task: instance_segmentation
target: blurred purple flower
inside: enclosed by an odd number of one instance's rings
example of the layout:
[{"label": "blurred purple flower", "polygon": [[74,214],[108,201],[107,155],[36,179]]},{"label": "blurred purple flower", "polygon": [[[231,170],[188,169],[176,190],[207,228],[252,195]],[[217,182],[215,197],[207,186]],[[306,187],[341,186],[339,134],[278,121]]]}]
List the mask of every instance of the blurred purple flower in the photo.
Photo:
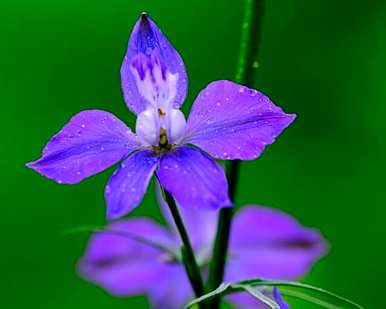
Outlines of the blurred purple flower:
[{"label": "blurred purple flower", "polygon": [[[165,212],[170,228],[166,229],[147,218],[134,218],[113,223],[108,228],[111,232],[94,234],[89,242],[87,250],[78,265],[80,276],[101,286],[113,295],[122,297],[139,294],[147,294],[154,309],[176,309],[182,307],[194,296],[179,255],[180,241],[169,214]],[[243,208],[234,218],[225,281],[231,282],[258,277],[273,279],[291,280],[303,275],[307,272],[315,261],[326,253],[326,244],[319,232],[302,227],[296,220],[288,215],[273,209],[249,205]],[[206,275],[216,228],[217,212],[204,212],[181,208],[181,213],[196,253],[196,257],[204,276]],[[266,308],[246,292],[229,295],[227,299],[239,308]],[[280,301],[279,294],[266,291],[272,297]],[[283,309],[287,308],[281,303]]]},{"label": "blurred purple flower", "polygon": [[[26,165],[43,175],[60,183],[75,184],[90,176],[100,172],[118,162],[122,161],[120,166],[110,179],[105,190],[108,219],[115,219],[125,215],[140,203],[154,172],[164,188],[172,194],[181,206],[213,209],[231,205],[228,196],[227,183],[222,169],[212,158],[227,160],[239,159],[250,160],[258,157],[267,144],[273,143],[276,137],[294,120],[295,116],[286,114],[261,93],[229,81],[218,81],[210,83],[199,95],[194,103],[187,122],[183,114],[179,109],[185,99],[187,90],[187,77],[181,57],[154,23],[146,14],[142,14],[135,26],[129,40],[128,47],[121,69],[122,89],[127,106],[137,117],[135,134],[121,121],[109,112],[98,110],[83,111],[76,115],[47,144],[40,159]],[[189,143],[198,147],[188,147]]]}]

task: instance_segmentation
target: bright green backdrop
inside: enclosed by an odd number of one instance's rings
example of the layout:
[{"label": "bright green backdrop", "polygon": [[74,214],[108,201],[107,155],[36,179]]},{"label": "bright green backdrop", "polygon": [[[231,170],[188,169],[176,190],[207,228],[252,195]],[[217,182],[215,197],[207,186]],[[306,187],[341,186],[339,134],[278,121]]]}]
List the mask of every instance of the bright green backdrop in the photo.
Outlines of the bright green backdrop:
[{"label": "bright green backdrop", "polygon": [[[133,126],[133,121],[123,102],[120,91],[119,69],[131,28],[142,10],[148,11],[178,49],[185,60],[190,80],[189,98],[184,108],[185,113],[199,90],[212,80],[233,78],[236,65],[243,1],[210,0],[166,1],[95,1],[77,0],[55,1],[1,0],[0,5],[0,87],[1,119],[0,167],[2,174],[0,188],[0,308],[13,308],[146,308],[146,298],[114,299],[98,288],[77,278],[75,264],[86,243],[87,235],[60,236],[60,230],[81,225],[104,223],[103,188],[112,170],[73,186],[58,185],[25,168],[25,162],[38,158],[43,145],[74,114],[81,110],[95,108],[109,110]],[[257,86],[287,111],[298,113],[298,119],[258,161],[243,163],[238,204],[255,203],[274,206],[293,214],[305,225],[319,228],[331,244],[331,254],[316,265],[305,281],[324,287],[353,299],[368,308],[385,308],[384,285],[386,252],[384,236],[385,225],[386,75],[386,1],[310,0],[267,1]],[[152,194],[148,195],[136,213],[160,217]]]}]

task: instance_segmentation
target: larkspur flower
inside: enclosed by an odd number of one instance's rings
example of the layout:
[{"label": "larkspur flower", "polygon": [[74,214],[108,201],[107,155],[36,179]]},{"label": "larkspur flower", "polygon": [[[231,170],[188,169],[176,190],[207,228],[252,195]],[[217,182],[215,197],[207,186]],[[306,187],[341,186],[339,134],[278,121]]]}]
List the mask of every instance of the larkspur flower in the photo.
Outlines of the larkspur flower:
[{"label": "larkspur flower", "polygon": [[[181,308],[194,296],[179,255],[180,242],[178,234],[169,213],[163,208],[169,228],[165,229],[150,219],[144,218],[135,218],[115,222],[108,227],[108,232],[94,234],[91,238],[85,253],[78,263],[79,274],[87,280],[96,283],[113,295],[122,297],[143,294],[148,296],[153,307],[159,309],[174,309]],[[319,232],[302,227],[296,220],[288,215],[273,209],[250,205],[241,209],[234,218],[230,242],[229,256],[225,276],[225,282],[233,282],[258,277],[270,279],[292,280],[305,274],[316,260],[326,253],[326,244]],[[217,212],[197,211],[181,207],[181,213],[192,242],[198,263],[205,277],[209,262],[211,258],[210,254],[215,235]],[[238,293],[228,296],[227,300],[242,309],[266,308],[262,303],[245,293]],[[271,297],[279,302],[283,309],[287,308],[278,293],[266,291]]]},{"label": "larkspur flower", "polygon": [[179,109],[185,99],[187,90],[187,77],[182,59],[151,19],[143,13],[135,26],[129,40],[128,47],[121,69],[122,88],[126,105],[137,117],[135,134],[121,121],[109,112],[98,110],[83,111],[76,115],[47,144],[40,159],[27,165],[43,175],[59,183],[74,184],[109,167],[117,162],[121,162],[120,166],[109,180],[105,190],[108,219],[115,219],[125,215],[140,203],[154,172],[164,188],[174,196],[180,205],[195,208],[212,208],[232,206],[228,196],[227,184],[223,170],[213,159],[231,160],[235,159],[250,160],[258,157],[267,144],[273,143],[276,137],[294,120],[295,116],[286,114],[265,96],[259,92],[229,81],[218,81],[210,83],[198,96],[194,103],[187,121]]}]

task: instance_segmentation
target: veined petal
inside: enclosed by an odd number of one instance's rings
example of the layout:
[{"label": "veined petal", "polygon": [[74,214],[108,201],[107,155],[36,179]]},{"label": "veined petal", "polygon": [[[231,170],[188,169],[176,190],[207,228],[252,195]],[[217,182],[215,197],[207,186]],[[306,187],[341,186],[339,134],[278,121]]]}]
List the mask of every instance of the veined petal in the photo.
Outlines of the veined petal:
[{"label": "veined petal", "polygon": [[193,209],[210,209],[214,210],[223,207],[230,207],[231,203],[228,196],[228,186],[223,169],[212,159],[202,152],[198,150],[188,147],[178,147],[172,152],[166,154],[162,157],[159,170],[157,171],[157,175],[162,186],[173,195],[179,205]]},{"label": "veined petal", "polygon": [[93,282],[107,290],[110,293],[117,296],[126,296],[149,292],[164,277],[167,266],[165,262],[167,254],[152,243],[164,246],[169,245],[172,241],[170,234],[163,228],[151,220],[144,218],[134,218],[127,220],[114,223],[107,227],[108,232],[95,233],[90,240],[84,255],[80,260],[78,264],[78,269],[81,276],[87,280]]},{"label": "veined petal", "polygon": [[110,179],[105,190],[105,197],[107,204],[107,217],[109,220],[116,219],[125,215],[134,208],[139,205],[148,186],[149,182],[158,163],[159,157],[151,151],[147,150],[143,150],[133,154],[123,161],[118,169]]},{"label": "veined petal", "polygon": [[276,106],[265,96],[257,91],[234,83],[229,81],[217,81],[208,85],[199,95],[194,103],[187,122],[185,142],[196,145],[206,151],[215,158],[229,160],[237,159],[248,160],[257,158],[264,149],[267,144],[272,144],[277,136],[295,119],[295,115],[289,115],[284,113],[281,108]]},{"label": "veined petal", "polygon": [[136,24],[129,39],[128,48],[121,69],[121,79],[124,96],[127,106],[136,114],[138,114],[147,108],[149,104],[158,107],[166,108],[166,105],[176,108],[180,107],[186,97],[187,87],[187,76],[185,70],[184,64],[180,56],[160,30],[147,14],[143,13]]},{"label": "veined petal", "polygon": [[138,145],[136,137],[126,125],[112,114],[101,110],[88,110],[75,115],[64,128],[51,139],[43,150],[42,158],[26,165],[43,175],[60,183],[72,184],[77,183],[87,177],[102,171],[119,161],[126,155],[137,148]]},{"label": "veined petal", "polygon": [[315,262],[325,254],[327,250],[327,246],[322,236],[317,231],[303,227],[292,217],[284,213],[273,209],[254,206],[246,206],[234,217],[230,242],[230,256],[226,272],[227,280],[232,281],[238,281],[253,277],[259,277],[271,279],[292,280],[305,274]]}]

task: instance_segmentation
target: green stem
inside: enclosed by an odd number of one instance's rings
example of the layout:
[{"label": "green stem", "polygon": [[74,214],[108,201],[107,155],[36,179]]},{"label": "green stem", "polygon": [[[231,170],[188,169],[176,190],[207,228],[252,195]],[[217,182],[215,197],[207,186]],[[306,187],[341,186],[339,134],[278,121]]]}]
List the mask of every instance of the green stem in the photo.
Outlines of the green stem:
[{"label": "green stem", "polygon": [[[255,71],[259,65],[257,60],[261,34],[261,28],[264,9],[264,0],[245,0],[245,8],[240,47],[238,65],[235,78],[236,82],[250,87],[254,87],[255,77]],[[223,280],[227,255],[233,210],[232,208],[223,208],[220,212],[217,228],[217,232],[213,251],[213,255],[209,271],[209,275],[206,290],[211,291],[217,288]],[[231,162],[227,169],[227,173],[229,188],[229,196],[234,203],[237,186],[237,182],[240,166],[240,162],[236,160]],[[214,309],[219,308],[220,299],[216,298],[209,304],[209,308]]]},{"label": "green stem", "polygon": [[[161,189],[174,221],[181,238],[182,244],[181,251],[182,259],[183,263],[196,297],[202,296],[204,293],[204,286],[199,267],[196,261],[193,249],[190,242],[188,234],[186,230],[182,219],[174,199],[168,192],[161,187]],[[200,307],[203,308],[203,305]]]}]

